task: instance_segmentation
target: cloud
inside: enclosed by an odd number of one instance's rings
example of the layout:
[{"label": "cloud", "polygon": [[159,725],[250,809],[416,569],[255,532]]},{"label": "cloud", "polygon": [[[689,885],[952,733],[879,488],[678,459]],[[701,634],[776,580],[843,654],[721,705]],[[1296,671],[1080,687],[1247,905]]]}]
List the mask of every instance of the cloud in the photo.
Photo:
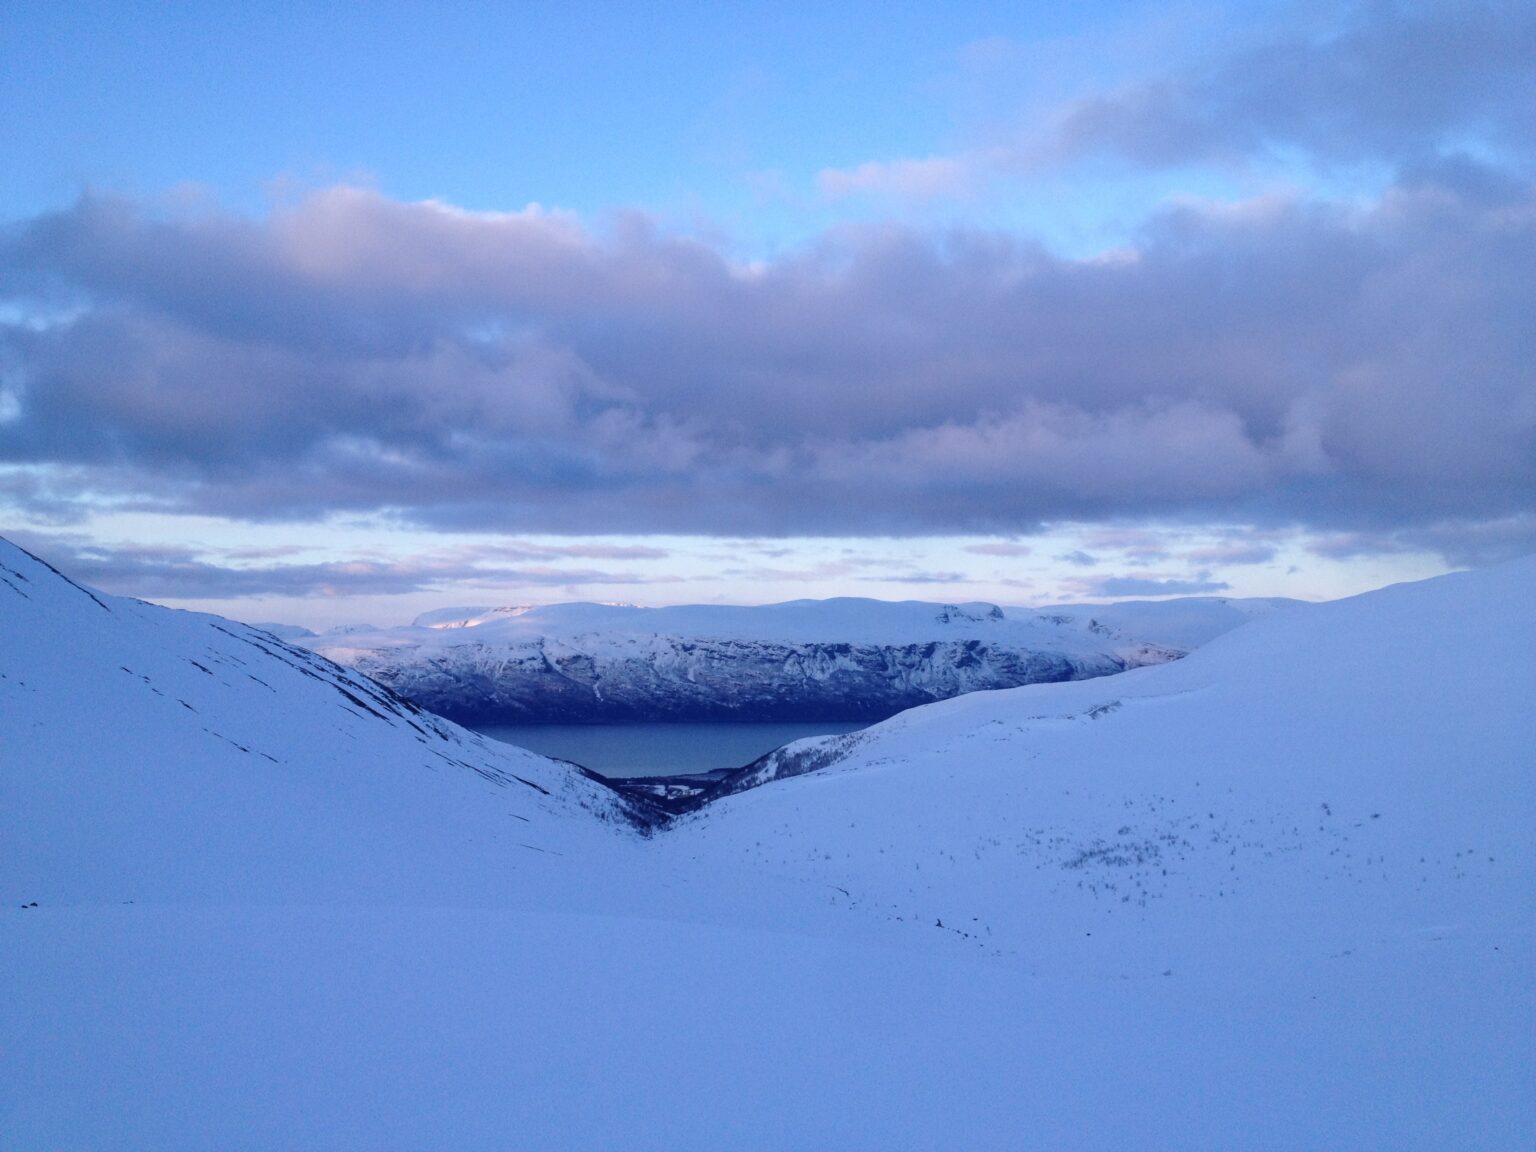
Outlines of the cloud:
[{"label": "cloud", "polygon": [[504,543],[471,545],[454,550],[454,555],[463,557],[466,561],[505,560],[523,561],[532,560],[550,560],[568,558],[637,560],[667,559],[672,555],[668,550],[647,545],[624,545],[595,543],[555,544],[515,540]]},{"label": "cloud", "polygon": [[1498,519],[1470,523],[1452,520],[1381,531],[1352,531],[1329,533],[1309,543],[1307,550],[1318,556],[1338,560],[1397,553],[1418,552],[1439,554],[1449,564],[1459,567],[1476,567],[1536,554],[1536,513],[1528,512]]},{"label": "cloud", "polygon": [[103,546],[75,537],[11,531],[10,538],[70,572],[74,578],[110,592],[158,599],[214,600],[269,596],[324,597],[401,594],[449,588],[482,587],[559,587],[595,584],[643,584],[651,581],[642,575],[594,570],[541,567],[494,567],[435,557],[382,560],[359,559],[320,563],[255,564],[226,562],[269,550],[227,550],[210,559],[193,549],[132,546]]},{"label": "cloud", "polygon": [[1101,528],[1088,534],[1086,541],[1087,546],[1096,550],[1118,552],[1122,558],[1141,564],[1155,563],[1169,558],[1170,534],[1166,531],[1158,531],[1145,528],[1117,525]]},{"label": "cloud", "polygon": [[1081,595],[1115,598],[1200,595],[1226,591],[1231,587],[1228,583],[1209,579],[1209,573],[1202,572],[1192,579],[1134,576],[1108,577],[1078,585]]},{"label": "cloud", "polygon": [[1000,541],[998,542],[985,542],[966,546],[964,550],[970,553],[988,556],[1015,558],[1031,555],[1034,550],[1032,546],[1014,542]]},{"label": "cloud", "polygon": [[761,566],[723,568],[720,573],[724,577],[763,582],[782,582],[795,583],[845,579],[860,566],[851,561],[828,561],[797,568],[781,568]]},{"label": "cloud", "polygon": [[[1005,105],[974,116],[971,133],[983,139],[948,155],[883,159],[821,171],[816,180],[824,200],[864,196],[916,202],[1002,189],[1076,168],[1103,177],[1105,158],[1147,170],[1213,168],[1229,178],[1234,171],[1308,171],[1327,178],[1346,173],[1410,172],[1466,153],[1499,159],[1529,177],[1536,157],[1536,91],[1529,82],[1530,64],[1536,57],[1536,8],[1523,0],[1339,0],[1301,8],[1286,5],[1281,22],[1243,21],[1243,25],[1181,38],[1221,46],[1192,59],[1174,51],[1152,68],[1123,57],[1118,64],[1143,74],[1116,87],[1080,87],[1089,69],[1062,69],[1061,57],[1081,53],[1100,64],[1118,53],[1103,40],[1133,37],[1143,58],[1167,35],[1167,27],[1097,32],[1092,43],[1034,48],[997,37],[966,46],[959,55],[966,72],[985,76]],[[1023,92],[1047,76],[1055,79],[1056,98]]]},{"label": "cloud", "polygon": [[827,168],[818,173],[816,181],[818,191],[825,200],[837,201],[859,196],[867,196],[921,201],[963,195],[970,190],[978,167],[973,160],[954,157],[932,156],[924,158],[866,162],[848,169]]},{"label": "cloud", "polygon": [[0,423],[0,488],[16,509],[61,523],[82,505],[206,514],[260,521],[375,512],[428,528],[555,534],[703,533],[728,536],[965,534],[1030,535],[1048,521],[1216,520],[1374,533],[1495,522],[1536,510],[1536,335],[1536,189],[1490,166],[1464,161],[1417,168],[1372,206],[1271,198],[1235,205],[1180,202],[1150,219],[1127,259],[1070,261],[1012,234],[875,226],[834,230],[774,260],[741,265],[720,249],[629,216],[600,232],[556,212],[476,213],[344,187],[324,190],[257,220],[94,196],[0,232],[0,319],[0,360],[16,410]]},{"label": "cloud", "polygon": [[1274,547],[1263,544],[1229,543],[1194,549],[1184,554],[1183,558],[1194,563],[1225,565],[1254,565],[1267,563],[1275,558],[1277,551]]},{"label": "cloud", "polygon": [[1080,549],[1056,556],[1057,560],[1079,567],[1095,567],[1099,562],[1098,558]]},{"label": "cloud", "polygon": [[857,577],[863,582],[918,584],[921,585],[966,583],[973,582],[971,577],[963,573],[949,572],[911,572],[905,573]]},{"label": "cloud", "polygon": [[1531,61],[1536,58],[1536,10],[1522,0],[1440,0],[1428,3],[1364,3],[1322,8],[1323,26],[1300,32],[1290,28],[1185,69],[1079,99],[1060,111],[1054,148],[1065,157],[1107,152],[1151,167],[1250,157],[1280,150],[1298,150],[1326,163],[1418,161],[1475,136],[1493,147],[1531,158],[1536,151],[1536,97],[1529,82]]}]

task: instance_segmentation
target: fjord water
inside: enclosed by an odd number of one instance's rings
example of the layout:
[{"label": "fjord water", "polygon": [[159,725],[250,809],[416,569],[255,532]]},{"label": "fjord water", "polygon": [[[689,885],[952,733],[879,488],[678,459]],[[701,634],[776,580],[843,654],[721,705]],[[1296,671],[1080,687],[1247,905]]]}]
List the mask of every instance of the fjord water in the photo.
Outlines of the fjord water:
[{"label": "fjord water", "polygon": [[603,725],[496,725],[474,726],[481,735],[551,757],[571,761],[612,778],[686,774],[742,766],[783,745],[806,737],[846,733],[867,726],[867,721],[817,721],[809,722],[734,722],[644,723]]}]

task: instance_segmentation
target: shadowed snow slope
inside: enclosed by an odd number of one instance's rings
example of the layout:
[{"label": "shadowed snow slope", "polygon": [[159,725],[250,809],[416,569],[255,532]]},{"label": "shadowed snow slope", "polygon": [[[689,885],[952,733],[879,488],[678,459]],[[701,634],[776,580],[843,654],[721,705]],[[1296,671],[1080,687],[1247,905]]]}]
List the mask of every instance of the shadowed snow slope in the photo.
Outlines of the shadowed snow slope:
[{"label": "shadowed snow slope", "polygon": [[612,793],[571,767],[482,738],[423,712],[362,677],[245,625],[90,592],[0,539],[0,747],[3,753],[5,895],[31,901],[181,899],[315,900],[380,892],[395,898],[421,887],[439,896],[475,888],[455,845],[479,835],[550,849],[613,839],[624,814]]},{"label": "shadowed snow slope", "polygon": [[[1532,700],[1536,698],[1536,561],[1457,576],[1258,619],[1179,662],[1097,680],[972,695],[908,712],[861,735],[793,745],[760,766],[765,777],[816,770],[725,798],[648,841],[591,817],[613,812],[589,782],[546,761],[496,761],[554,793],[492,782],[422,751],[388,760],[332,685],[292,714],[293,740],[214,705],[242,674],[272,671],[210,621],[92,597],[59,581],[41,608],[20,599],[45,578],[6,551],[3,620],[4,884],[0,926],[0,1127],[9,1148],[1241,1149],[1529,1149],[1536,1140],[1536,966]],[[309,678],[272,644],[286,685]],[[212,663],[204,648],[249,664]]]}]

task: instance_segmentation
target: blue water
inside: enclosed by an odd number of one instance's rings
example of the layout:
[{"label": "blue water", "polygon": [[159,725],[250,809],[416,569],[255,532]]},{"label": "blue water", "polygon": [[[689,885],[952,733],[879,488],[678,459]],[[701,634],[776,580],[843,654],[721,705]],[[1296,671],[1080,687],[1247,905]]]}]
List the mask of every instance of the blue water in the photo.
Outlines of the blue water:
[{"label": "blue water", "polygon": [[485,736],[553,757],[573,761],[601,774],[613,777],[671,775],[742,766],[782,745],[807,736],[844,733],[864,727],[864,723],[811,722],[701,723],[650,723],[607,725],[488,725],[475,727]]}]

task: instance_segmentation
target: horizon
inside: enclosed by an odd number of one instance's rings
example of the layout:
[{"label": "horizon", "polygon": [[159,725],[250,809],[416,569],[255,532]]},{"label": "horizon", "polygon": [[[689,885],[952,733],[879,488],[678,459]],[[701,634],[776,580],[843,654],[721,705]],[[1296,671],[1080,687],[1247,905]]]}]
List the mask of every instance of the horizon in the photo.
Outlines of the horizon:
[{"label": "horizon", "polygon": [[[569,607],[593,607],[631,609],[644,612],[703,607],[714,608],[772,609],[804,604],[824,604],[841,600],[863,601],[893,606],[913,604],[932,607],[964,607],[968,605],[1023,612],[1046,611],[1055,608],[1084,607],[1110,607],[1130,604],[1262,600],[1286,599],[1230,597],[1206,594],[1193,596],[1175,596],[1035,604],[995,603],[988,601],[951,601],[918,599],[890,600],[872,597],[840,596],[748,604],[712,602],[645,605],[622,601],[554,601],[536,604],[445,605],[419,613],[413,618],[390,623],[344,622],[325,629],[317,628],[309,629],[312,635],[322,636],[329,633],[364,628],[385,631],[417,626],[416,619],[436,613],[463,612],[467,614],[481,614],[512,609],[519,615],[550,608]],[[281,620],[243,619],[239,621],[254,626],[308,627]],[[1297,604],[1326,603],[1330,601],[1301,601]]]},{"label": "horizon", "polygon": [[[622,599],[603,595],[604,585],[593,586],[592,595],[563,595],[536,588],[532,597],[496,598],[496,585],[473,583],[450,591],[390,592],[375,595],[307,593],[300,596],[257,595],[225,600],[212,595],[187,598],[147,595],[110,587],[111,580],[98,581],[98,572],[112,573],[106,562],[92,559],[96,552],[87,548],[55,565],[70,578],[115,595],[127,595],[171,608],[212,613],[250,624],[270,624],[303,627],[317,634],[357,626],[385,629],[406,626],[425,613],[458,609],[543,608],[577,603],[655,609],[696,606],[721,607],[771,607],[790,603],[850,599],[887,603],[959,604],[982,603],[1028,611],[1059,607],[1203,600],[1288,599],[1303,603],[1325,603],[1465,569],[1413,570],[1408,564],[1380,583],[1372,582],[1341,564],[1337,569],[1338,585],[1328,594],[1297,595],[1289,592],[1235,592],[1225,582],[1145,580],[1139,577],[1076,577],[1048,587],[1059,593],[1022,597],[1018,588],[999,583],[1000,595],[939,595],[943,589],[974,587],[970,582],[937,580],[920,583],[887,595],[849,589],[836,577],[821,578],[828,589],[823,595],[786,595],[778,598],[732,599],[720,591],[707,598],[688,598],[689,588],[711,589],[712,581],[667,581],[664,586],[679,589],[675,598]],[[1,536],[54,563],[27,534],[0,531]],[[652,563],[668,564],[673,554],[656,548]],[[353,574],[365,580],[375,575],[365,564]],[[468,593],[487,592],[478,599]]]},{"label": "horizon", "polygon": [[0,147],[14,160],[0,176],[0,530],[76,578],[158,603],[313,628],[401,619],[453,603],[769,603],[843,595],[1029,605],[1207,595],[1325,600],[1536,552],[1536,281],[1536,108],[1523,81],[1536,50],[1536,9],[1508,0],[1482,2],[1008,5],[975,1],[915,12],[678,4],[574,13],[552,5],[235,12],[216,2],[146,10],[20,2],[0,30]]},{"label": "horizon", "polygon": [[[1039,542],[927,540],[916,543],[961,564],[967,551],[1006,548],[1015,571],[1067,569],[1060,577],[1002,576],[988,583],[946,573],[882,582],[868,572],[878,561],[878,540],[866,557],[844,555],[867,541],[803,542],[792,558],[811,566],[798,571],[768,566],[786,562],[784,542],[701,540],[694,562],[702,566],[734,553],[757,561],[759,567],[744,574],[670,578],[666,574],[690,542],[592,543],[546,545],[503,542],[495,547],[535,553],[566,548],[642,552],[630,567],[657,569],[654,579],[636,571],[620,584],[498,585],[494,579],[461,578],[453,587],[434,588],[434,563],[358,561],[327,562],[314,585],[298,596],[266,592],[221,597],[218,584],[241,570],[203,571],[184,550],[169,556],[147,547],[57,549],[57,537],[0,531],[76,580],[108,592],[186,610],[209,612],[245,622],[294,625],[320,632],[347,626],[401,627],[425,612],[460,607],[548,606],[575,603],[622,604],[645,608],[709,605],[750,607],[851,597],[886,602],[958,603],[981,602],[1028,609],[1074,604],[1098,604],[1202,598],[1247,599],[1283,598],[1322,603],[1452,571],[1425,557],[1395,557],[1393,565],[1352,564],[1349,556],[1325,565],[1314,559],[1305,590],[1289,586],[1279,564],[1243,569],[1242,588],[1198,570],[1191,579],[1142,576],[1154,537],[1138,529],[1131,560],[1118,570],[1130,575],[1094,575],[1104,565],[1049,552],[1035,557]],[[156,594],[167,583],[213,582],[194,597]],[[389,586],[402,572],[421,589],[400,591]],[[389,589],[381,592],[347,591],[348,584],[364,588],[375,582]],[[915,542],[897,541],[905,547],[904,562],[912,563]],[[132,560],[131,575],[117,575],[126,557]],[[279,585],[269,570],[257,578]],[[339,590],[327,591],[326,580],[341,582]],[[462,573],[472,566],[456,563],[449,570]],[[296,566],[303,579],[314,569]],[[521,595],[502,595],[507,586]]]}]

